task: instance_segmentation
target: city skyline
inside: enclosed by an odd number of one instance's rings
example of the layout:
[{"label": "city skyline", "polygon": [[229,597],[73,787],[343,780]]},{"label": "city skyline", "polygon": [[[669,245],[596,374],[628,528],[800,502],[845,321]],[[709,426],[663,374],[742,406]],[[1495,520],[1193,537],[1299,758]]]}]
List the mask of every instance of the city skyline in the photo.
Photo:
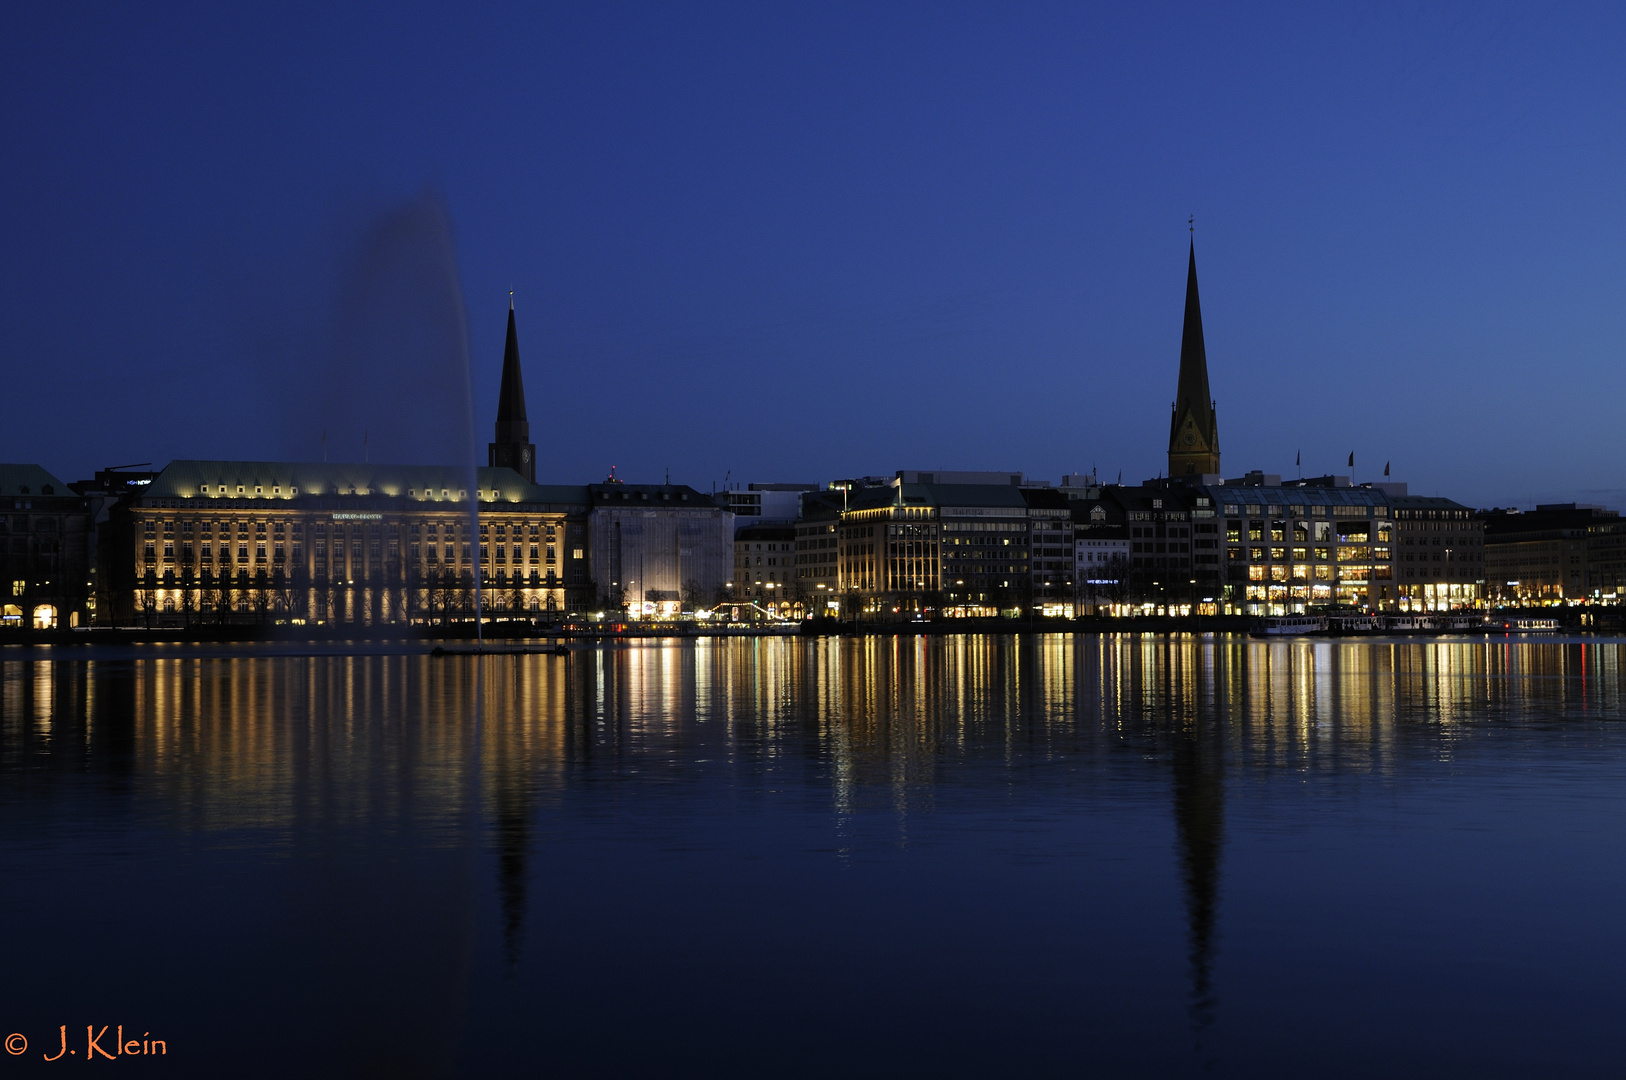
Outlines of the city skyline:
[{"label": "city skyline", "polygon": [[[1007,22],[965,11],[937,20],[853,9],[680,20],[652,9],[586,14],[558,10],[382,27],[363,13],[322,17],[336,49],[238,14],[191,20],[28,12],[8,56],[6,211],[4,354],[22,409],[0,438],[0,457],[79,477],[111,464],[182,459],[321,460],[324,432],[331,460],[439,461],[472,437],[481,461],[502,360],[502,315],[512,289],[526,341],[532,432],[555,431],[550,482],[593,482],[615,465],[632,481],[830,479],[899,468],[1010,469],[1052,479],[1079,470],[1136,481],[1158,474],[1178,352],[1179,258],[1192,212],[1203,256],[1211,388],[1226,421],[1226,472],[1351,472],[1357,482],[1382,475],[1484,507],[1553,501],[1626,502],[1608,439],[1622,375],[1612,176],[1623,147],[1595,121],[1620,89],[1595,19],[1488,14],[1478,21],[1318,12],[1224,18],[1183,8],[1107,18],[1042,8]],[[457,421],[462,338],[473,378],[472,432]]]}]

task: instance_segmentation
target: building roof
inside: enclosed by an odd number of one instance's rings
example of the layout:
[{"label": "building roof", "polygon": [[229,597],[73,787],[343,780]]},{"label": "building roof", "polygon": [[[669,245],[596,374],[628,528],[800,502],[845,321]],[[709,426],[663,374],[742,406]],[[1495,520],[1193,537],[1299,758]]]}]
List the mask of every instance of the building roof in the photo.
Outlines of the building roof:
[{"label": "building roof", "polygon": [[668,508],[717,510],[724,509],[716,497],[706,494],[686,485],[660,484],[629,484],[617,482],[588,485],[585,490],[593,507],[654,509],[660,507]]},{"label": "building roof", "polygon": [[1579,536],[1597,525],[1614,525],[1620,520],[1617,512],[1589,505],[1558,504],[1537,507],[1536,511],[1492,510],[1485,514],[1486,540],[1503,541]]},{"label": "building roof", "polygon": [[1028,501],[1023,497],[1034,493],[1014,486],[982,484],[923,484],[894,482],[884,487],[862,488],[848,493],[846,508],[851,511],[873,509],[891,506],[932,507],[951,510],[972,508],[1005,510],[1015,517],[1026,516]]},{"label": "building roof", "polygon": [[12,496],[19,495],[56,495],[75,496],[74,492],[63,482],[38,465],[25,463],[11,464],[0,463],[0,495]]},{"label": "building roof", "polygon": [[844,493],[837,491],[806,492],[800,500],[798,521],[804,523],[822,521],[833,521],[838,519],[843,509]]},{"label": "building roof", "polygon": [[[141,493],[142,498],[181,498],[286,499],[340,495],[375,495],[431,503],[466,501],[470,470],[450,466],[416,465],[179,460],[169,463]],[[586,505],[587,488],[576,485],[532,485],[509,467],[480,467],[475,473],[479,500],[486,503],[512,503]]]},{"label": "building roof", "polygon": [[795,526],[786,524],[756,524],[743,527],[735,533],[735,542],[754,541],[794,541],[796,537]]},{"label": "building roof", "polygon": [[1036,494],[1016,486],[988,484],[934,484],[930,485],[905,485],[906,488],[917,486],[925,490],[936,506],[945,507],[1009,508],[1015,510],[1025,510],[1028,504],[1026,496]]},{"label": "building roof", "polygon": [[1067,512],[1075,501],[1064,491],[1053,488],[1022,488],[1023,502],[1030,508]]},{"label": "building roof", "polygon": [[1211,497],[1222,511],[1225,504],[1319,505],[1390,506],[1412,496],[1391,496],[1379,490],[1364,487],[1274,486],[1267,487],[1222,485],[1200,489]]},{"label": "building roof", "polygon": [[1471,508],[1453,500],[1442,497],[1411,495],[1400,495],[1386,496],[1381,492],[1376,492],[1379,501],[1397,508],[1410,509],[1436,509],[1467,510]]}]

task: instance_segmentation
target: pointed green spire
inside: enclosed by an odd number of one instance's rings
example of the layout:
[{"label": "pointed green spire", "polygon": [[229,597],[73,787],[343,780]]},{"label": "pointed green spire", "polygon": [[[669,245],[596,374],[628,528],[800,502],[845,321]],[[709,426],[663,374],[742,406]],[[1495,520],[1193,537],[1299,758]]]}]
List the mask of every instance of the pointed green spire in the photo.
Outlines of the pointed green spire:
[{"label": "pointed green spire", "polygon": [[1171,477],[1219,473],[1219,450],[1216,413],[1210,391],[1193,242],[1189,251],[1187,288],[1177,391],[1171,419],[1169,459]]}]

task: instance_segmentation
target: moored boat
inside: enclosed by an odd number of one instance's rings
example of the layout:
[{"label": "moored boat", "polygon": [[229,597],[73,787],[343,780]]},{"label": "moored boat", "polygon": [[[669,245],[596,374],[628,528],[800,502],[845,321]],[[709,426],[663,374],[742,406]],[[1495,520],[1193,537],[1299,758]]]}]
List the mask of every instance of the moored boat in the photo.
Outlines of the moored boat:
[{"label": "moored boat", "polygon": [[1263,616],[1256,619],[1250,632],[1256,636],[1292,636],[1326,632],[1329,620],[1323,616],[1294,615],[1292,616]]},{"label": "moored boat", "polygon": [[1558,619],[1549,617],[1529,616],[1492,616],[1487,621],[1492,632],[1515,633],[1555,633],[1559,628]]}]

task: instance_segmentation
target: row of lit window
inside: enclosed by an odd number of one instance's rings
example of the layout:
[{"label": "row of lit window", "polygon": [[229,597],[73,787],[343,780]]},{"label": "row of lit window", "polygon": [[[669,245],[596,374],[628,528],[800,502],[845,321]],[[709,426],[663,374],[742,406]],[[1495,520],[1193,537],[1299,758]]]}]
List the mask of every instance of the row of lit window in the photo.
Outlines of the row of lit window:
[{"label": "row of lit window", "polygon": [[1342,562],[1375,560],[1384,561],[1390,559],[1391,549],[1387,547],[1373,547],[1342,545],[1335,549],[1327,547],[1306,548],[1302,547],[1285,548],[1281,547],[1228,548],[1228,556],[1231,561],[1250,561],[1255,563],[1269,561],[1304,561],[1312,558],[1317,561],[1331,561],[1336,550],[1336,561]]},{"label": "row of lit window", "polygon": [[[1371,531],[1366,522],[1340,525],[1335,534],[1332,521],[1270,521],[1268,540],[1286,544],[1290,527],[1293,542],[1301,544],[1343,542],[1365,542]],[[1266,539],[1266,522],[1261,520],[1247,522],[1247,540],[1258,542]],[[1242,539],[1242,523],[1238,521],[1227,522],[1226,537],[1229,543],[1239,543]],[[1376,529],[1378,543],[1390,543],[1393,536],[1390,523],[1378,522]]]},{"label": "row of lit window", "polygon": [[1319,585],[1308,586],[1302,585],[1289,586],[1272,584],[1268,586],[1262,585],[1248,585],[1246,591],[1247,600],[1262,600],[1290,595],[1296,598],[1330,599],[1333,590],[1331,586]]},{"label": "row of lit window", "polygon": [[1224,513],[1228,516],[1255,515],[1274,516],[1283,515],[1285,506],[1286,516],[1295,517],[1332,517],[1336,518],[1365,517],[1384,518],[1388,516],[1388,508],[1384,506],[1373,507],[1362,505],[1332,505],[1330,515],[1328,506],[1321,505],[1253,504],[1224,504]]}]

